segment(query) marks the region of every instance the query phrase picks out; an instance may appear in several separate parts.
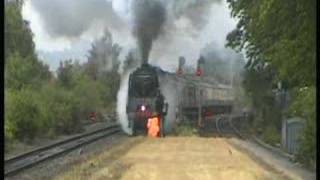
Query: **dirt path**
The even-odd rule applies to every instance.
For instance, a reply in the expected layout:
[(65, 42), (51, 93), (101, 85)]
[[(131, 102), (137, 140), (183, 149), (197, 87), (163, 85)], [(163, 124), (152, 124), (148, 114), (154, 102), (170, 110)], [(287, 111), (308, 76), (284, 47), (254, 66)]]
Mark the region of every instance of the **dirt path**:
[(169, 137), (161, 139), (155, 139), (143, 137), (131, 138), (121, 146), (116, 147), (101, 154), (78, 164), (64, 174), (60, 174), (56, 179), (113, 179), (136, 180), (140, 179), (157, 180), (163, 179), (170, 180), (182, 180), (195, 179), (204, 180), (225, 179), (230, 180), (235, 179), (239, 180), (262, 179), (286, 179), (278, 174), (266, 169), (245, 154), (237, 150), (227, 143), (224, 138), (179, 137)]

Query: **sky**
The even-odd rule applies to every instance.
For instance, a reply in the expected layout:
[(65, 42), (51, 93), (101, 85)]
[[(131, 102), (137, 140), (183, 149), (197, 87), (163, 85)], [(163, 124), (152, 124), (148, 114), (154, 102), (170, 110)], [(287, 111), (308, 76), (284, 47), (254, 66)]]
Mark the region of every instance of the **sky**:
[[(121, 57), (125, 57), (128, 50), (137, 47), (135, 38), (132, 34), (133, 21), (131, 8), (132, 0), (56, 0), (52, 1), (48, 0), (26, 0), (22, 10), (23, 19), (30, 21), (30, 27), (34, 35), (34, 39), (36, 50), (40, 59), (47, 63), (53, 72), (58, 68), (60, 60), (64, 60), (69, 58), (81, 60), (79, 62), (85, 62), (87, 53), (90, 48), (93, 41), (101, 37), (106, 28), (111, 32), (113, 41), (119, 44), (123, 49)], [(171, 0), (161, 0), (167, 9), (167, 17), (163, 33), (154, 41), (149, 60), (151, 64), (157, 65), (166, 70), (173, 71), (177, 68), (179, 56), (185, 56), (187, 65), (195, 65), (198, 58), (203, 49), (209, 44), (227, 58), (230, 53), (224, 46), (226, 42), (226, 35), (235, 28), (237, 21), (231, 18), (229, 10), (225, 1), (213, 0)]]

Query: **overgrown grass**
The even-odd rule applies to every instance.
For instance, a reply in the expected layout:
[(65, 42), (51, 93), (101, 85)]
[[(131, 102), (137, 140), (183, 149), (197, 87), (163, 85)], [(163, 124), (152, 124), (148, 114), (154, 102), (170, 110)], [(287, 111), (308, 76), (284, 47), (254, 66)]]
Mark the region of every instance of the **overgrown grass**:
[(179, 124), (178, 125), (175, 129), (174, 132), (175, 132), (174, 134), (178, 136), (196, 136), (198, 135), (198, 131), (194, 124), (189, 121), (184, 121)]
[(273, 146), (275, 146), (280, 143), (280, 138), (281, 132), (277, 131), (275, 127), (270, 125), (268, 126), (263, 130), (262, 135), (262, 140), (269, 144)]

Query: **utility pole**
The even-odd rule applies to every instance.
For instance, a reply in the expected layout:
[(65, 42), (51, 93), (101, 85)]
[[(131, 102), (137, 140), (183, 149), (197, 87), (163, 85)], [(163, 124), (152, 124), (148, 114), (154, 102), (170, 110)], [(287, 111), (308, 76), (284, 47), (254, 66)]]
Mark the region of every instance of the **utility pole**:
[(233, 106), (234, 102), (233, 104), (233, 79), (234, 75), (233, 70), (233, 60), (231, 60), (230, 65), (230, 75), (231, 73), (230, 78), (231, 76), (230, 83), (230, 88), (231, 86), (230, 91), (231, 91), (230, 96), (232, 96), (232, 104), (231, 102), (232, 106), (230, 107), (232, 107), (229, 118), (229, 122), (231, 122), (232, 118), (232, 112), (233, 114), (232, 109), (234, 109)]
[(197, 67), (197, 71), (196, 74), (199, 78), (198, 77), (199, 81), (199, 84), (197, 90), (198, 88), (198, 98), (199, 96), (198, 101), (198, 126), (201, 127), (202, 125), (202, 100), (203, 92), (201, 88), (201, 85), (200, 84), (203, 76), (203, 72), (204, 66), (203, 68), (204, 63), (204, 59), (201, 55), (198, 61)]
[(230, 82), (231, 86), (231, 90), (233, 87), (233, 79), (234, 75), (233, 70), (233, 61), (231, 61), (230, 63), (231, 69), (230, 67), (231, 71), (231, 80)]
[(199, 86), (198, 91), (198, 96), (199, 94), (198, 98), (199, 96), (198, 109), (198, 126), (201, 127), (202, 125), (202, 94), (203, 94), (201, 89)]
[(233, 83), (234, 79), (233, 64), (233, 59), (230, 63), (230, 75), (231, 73), (230, 77), (231, 77), (230, 82), (231, 92), (230, 94), (233, 98)]

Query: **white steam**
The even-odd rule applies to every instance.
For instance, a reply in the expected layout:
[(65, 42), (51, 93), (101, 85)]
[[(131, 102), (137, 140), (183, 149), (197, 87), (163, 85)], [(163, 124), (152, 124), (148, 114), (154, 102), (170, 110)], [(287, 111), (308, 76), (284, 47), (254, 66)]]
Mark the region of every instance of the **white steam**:
[(122, 75), (121, 80), (120, 87), (117, 96), (117, 107), (118, 121), (119, 121), (121, 125), (123, 130), (128, 134), (132, 134), (132, 129), (131, 129), (128, 127), (129, 123), (126, 111), (126, 107), (128, 98), (128, 86), (129, 76), (131, 72), (132, 71), (127, 71)]
[(159, 79), (160, 83), (160, 88), (162, 93), (165, 98), (165, 102), (167, 102), (169, 106), (168, 107), (168, 112), (165, 118), (165, 131), (169, 133), (178, 121), (179, 119), (176, 118), (178, 105), (179, 101), (179, 95), (181, 94), (182, 90), (182, 85), (177, 82), (172, 76), (167, 76), (161, 77), (161, 75)]

